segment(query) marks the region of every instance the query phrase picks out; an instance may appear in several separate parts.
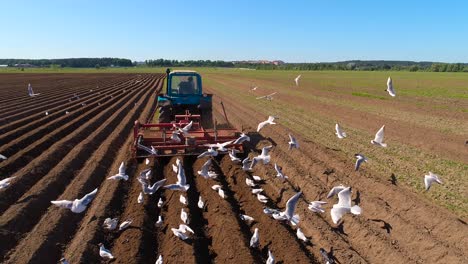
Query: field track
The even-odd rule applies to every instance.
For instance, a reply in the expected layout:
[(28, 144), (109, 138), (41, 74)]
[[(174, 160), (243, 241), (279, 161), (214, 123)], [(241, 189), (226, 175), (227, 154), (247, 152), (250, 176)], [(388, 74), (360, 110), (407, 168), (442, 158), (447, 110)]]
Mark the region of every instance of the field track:
[[(171, 168), (177, 157), (152, 160), (149, 165), (139, 164), (129, 158), (134, 120), (147, 120), (155, 106), (155, 93), (163, 87), (164, 74), (57, 74), (29, 75), (3, 74), (0, 88), (0, 153), (9, 158), (0, 162), (0, 179), (16, 176), (9, 188), (0, 191), (0, 263), (57, 263), (62, 256), (72, 263), (108, 263), (100, 258), (98, 244), (102, 243), (117, 257), (112, 263), (154, 263), (161, 253), (165, 263), (265, 263), (270, 249), (279, 263), (324, 263), (319, 248), (332, 251), (338, 263), (468, 263), (468, 224), (444, 209), (430, 203), (403, 187), (381, 179), (365, 168), (355, 174), (352, 165), (330, 149), (296, 134), (301, 144), (301, 150), (287, 150), (288, 129), (280, 124), (266, 128), (261, 134), (251, 133), (245, 156), (258, 151), (264, 146), (272, 144), (272, 164), (256, 166), (253, 172), (245, 172), (226, 156), (216, 158), (212, 168), (218, 175), (217, 180), (206, 180), (196, 173), (207, 159), (198, 160), (193, 157), (181, 157), (190, 187), (186, 193), (161, 189), (152, 196), (146, 195), (143, 204), (136, 203), (141, 187), (136, 177), (146, 168), (152, 167), (152, 182), (166, 178), (168, 183), (174, 183), (177, 177)], [(336, 199), (325, 199), (330, 188), (341, 183), (352, 185), (354, 201), (362, 207), (364, 212), (361, 216), (346, 215), (343, 225), (335, 226), (331, 221), (329, 210)], [(262, 212), (264, 206), (283, 210), (287, 199), (299, 190), (304, 192), (296, 212), (301, 216), (300, 228), (311, 240), (305, 243), (296, 238), (296, 228), (280, 223)], [(261, 117), (252, 116), (253, 110), (226, 96), (223, 100), (231, 124), (246, 131), (254, 131)], [(97, 195), (86, 211), (78, 215), (51, 205), (50, 200), (75, 199), (95, 189), (99, 188)], [(170, 230), (179, 226), (181, 208), (189, 214), (189, 226), (196, 232), (185, 242), (175, 237)], [(259, 202), (244, 181), (258, 174), (263, 180), (259, 185), (270, 200), (266, 205)], [(101, 226), (106, 217), (134, 221), (125, 231), (107, 231)], [(128, 181), (108, 181), (107, 177), (116, 173), (121, 161), (127, 161)], [(326, 214), (317, 214), (307, 210), (307, 202), (315, 200), (328, 201)], [(290, 178), (285, 183), (277, 179), (273, 165), (276, 160)], [(260, 230), (260, 248), (249, 248), (249, 242), (255, 228)], [(214, 99), (214, 116), (220, 122), (224, 122), (219, 96)], [(30, 98), (25, 91), (29, 81), (40, 96)], [(215, 184), (221, 185), (226, 195), (224, 200), (210, 187)], [(249, 214), (256, 220), (250, 224), (240, 220), (239, 214)], [(178, 201), (182, 193), (190, 201), (187, 206)], [(198, 208), (196, 202), (201, 195), (206, 208)], [(164, 221), (162, 226), (154, 225), (160, 214)], [(165, 201), (160, 209), (157, 204), (160, 197)]]

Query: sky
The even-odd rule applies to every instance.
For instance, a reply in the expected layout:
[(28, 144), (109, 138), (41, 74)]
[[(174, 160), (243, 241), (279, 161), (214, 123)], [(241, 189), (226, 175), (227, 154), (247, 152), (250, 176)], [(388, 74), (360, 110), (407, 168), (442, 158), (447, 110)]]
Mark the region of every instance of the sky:
[(312, 0), (265, 1), (261, 0), (214, 1), (208, 0), (191, 1), (187, 0), (126, 0), (0, 0), (0, 58), (28, 58), (117, 57), (140, 61), (159, 58), (183, 60), (282, 60), (288, 62), (327, 62), (349, 60), (400, 60), (454, 62), (468, 62), (468, 1), (440, 1), (398, 0), (390, 1)]

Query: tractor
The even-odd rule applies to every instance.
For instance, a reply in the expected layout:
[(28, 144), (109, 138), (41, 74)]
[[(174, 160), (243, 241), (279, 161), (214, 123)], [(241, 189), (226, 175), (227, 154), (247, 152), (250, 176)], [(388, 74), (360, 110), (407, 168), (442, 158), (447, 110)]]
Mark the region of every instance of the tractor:
[[(198, 155), (205, 151), (214, 144), (232, 141), (233, 143), (226, 146), (227, 148), (236, 150), (236, 152), (243, 152), (242, 144), (233, 144), (240, 134), (240, 132), (228, 124), (221, 129), (218, 127), (217, 122), (213, 120), (212, 109), (212, 94), (204, 93), (202, 87), (202, 79), (200, 74), (194, 71), (175, 71), (171, 72), (167, 70), (166, 93), (160, 93), (157, 97), (157, 106), (146, 123), (140, 123), (137, 119), (134, 126), (134, 139), (133, 150), (134, 156), (140, 163), (145, 157), (155, 156), (153, 157), (184, 155)], [(225, 119), (227, 123), (227, 117), (224, 110)]]

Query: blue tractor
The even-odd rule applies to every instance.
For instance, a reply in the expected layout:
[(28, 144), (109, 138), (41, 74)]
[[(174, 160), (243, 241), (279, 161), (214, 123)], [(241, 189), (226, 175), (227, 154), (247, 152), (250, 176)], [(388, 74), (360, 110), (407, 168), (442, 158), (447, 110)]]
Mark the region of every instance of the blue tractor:
[(167, 85), (166, 94), (158, 94), (157, 106), (159, 109), (158, 123), (169, 123), (175, 120), (175, 115), (182, 115), (187, 113), (200, 115), (202, 128), (209, 129), (213, 128), (212, 103), (212, 94), (203, 93), (202, 84), (202, 79), (199, 73), (193, 71), (179, 70), (170, 72), (169, 68), (167, 71)]

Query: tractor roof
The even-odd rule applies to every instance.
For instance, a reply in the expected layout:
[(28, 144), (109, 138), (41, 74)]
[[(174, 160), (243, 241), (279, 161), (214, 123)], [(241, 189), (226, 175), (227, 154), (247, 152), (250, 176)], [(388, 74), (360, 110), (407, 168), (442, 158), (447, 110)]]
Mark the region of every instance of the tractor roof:
[(170, 73), (197, 73), (196, 71), (190, 70), (175, 70)]

